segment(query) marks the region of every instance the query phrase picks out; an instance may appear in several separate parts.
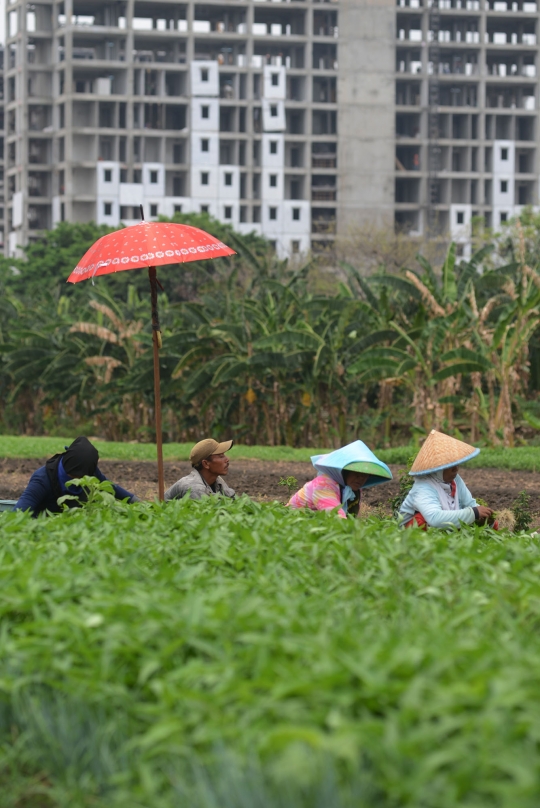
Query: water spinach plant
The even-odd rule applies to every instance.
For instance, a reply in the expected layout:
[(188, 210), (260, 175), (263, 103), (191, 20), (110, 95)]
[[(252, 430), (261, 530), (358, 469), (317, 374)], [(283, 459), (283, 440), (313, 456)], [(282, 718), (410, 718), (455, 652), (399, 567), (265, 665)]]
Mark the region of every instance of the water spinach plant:
[(116, 808), (135, 807), (256, 808), (419, 808), (536, 808), (540, 797), (540, 637), (537, 630), (540, 611), (540, 547), (535, 536), (502, 534), (478, 526), (453, 533), (399, 530), (393, 520), (341, 520), (330, 514), (288, 510), (278, 503), (203, 501), (125, 505), (107, 500), (35, 521), (20, 512), (0, 516), (0, 808)]

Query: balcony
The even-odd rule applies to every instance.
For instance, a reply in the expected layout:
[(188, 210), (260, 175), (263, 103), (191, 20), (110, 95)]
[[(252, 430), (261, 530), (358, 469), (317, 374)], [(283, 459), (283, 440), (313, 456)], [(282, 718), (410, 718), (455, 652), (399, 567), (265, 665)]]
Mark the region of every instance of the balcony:
[(312, 189), (312, 196), (311, 194), (312, 201), (322, 201), (329, 202), (336, 201), (337, 197), (337, 193), (336, 189)]
[[(313, 184), (311, 190), (311, 197), (312, 201), (325, 202), (335, 202), (337, 198), (337, 191), (335, 182), (329, 182), (330, 178), (323, 175), (322, 177), (312, 177)], [(324, 183), (320, 181), (324, 179)]]
[(323, 169), (336, 169), (337, 165), (337, 155), (329, 153), (322, 155), (312, 155), (312, 168)]
[(532, 111), (536, 109), (536, 100), (533, 87), (522, 88), (516, 87), (498, 87), (488, 86), (486, 94), (486, 107), (492, 108), (509, 109), (523, 109)]

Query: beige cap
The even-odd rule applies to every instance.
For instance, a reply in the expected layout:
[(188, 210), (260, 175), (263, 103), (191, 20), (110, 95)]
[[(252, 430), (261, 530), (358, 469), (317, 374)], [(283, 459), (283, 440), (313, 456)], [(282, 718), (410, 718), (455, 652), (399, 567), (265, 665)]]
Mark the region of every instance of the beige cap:
[(479, 454), (480, 450), (462, 441), (435, 430), (432, 430), (426, 439), (411, 468), (409, 475), (414, 476), (427, 474), (446, 469), (466, 462)]
[(202, 460), (209, 458), (211, 455), (224, 453), (230, 450), (233, 445), (234, 441), (231, 440), (219, 443), (213, 439), (206, 439), (197, 443), (191, 450), (189, 458), (192, 466), (196, 466), (202, 462)]

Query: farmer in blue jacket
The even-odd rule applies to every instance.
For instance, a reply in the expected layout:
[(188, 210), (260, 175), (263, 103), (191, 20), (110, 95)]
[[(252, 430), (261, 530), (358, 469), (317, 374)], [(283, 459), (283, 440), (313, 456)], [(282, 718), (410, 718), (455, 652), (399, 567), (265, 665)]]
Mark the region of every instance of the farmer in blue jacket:
[(425, 441), (412, 466), (409, 474), (415, 478), (414, 484), (399, 510), (401, 525), (407, 527), (411, 526), (447, 528), (452, 527), (459, 528), (461, 524), (497, 524), (493, 519), (493, 509), (478, 504), (458, 473), (460, 465), (470, 460), (479, 454), (480, 450), (448, 435), (432, 430)]
[[(32, 475), (27, 486), (15, 506), (15, 510), (30, 511), (33, 517), (45, 511), (52, 513), (62, 512), (57, 500), (66, 494), (78, 496), (78, 501), (71, 500), (66, 503), (71, 507), (77, 507), (85, 498), (85, 493), (80, 487), (72, 486), (66, 487), (67, 481), (89, 475), (95, 477), (100, 481), (107, 480), (97, 466), (99, 455), (98, 451), (87, 438), (82, 436), (76, 438), (66, 451), (55, 455), (48, 460), (45, 465), (36, 470)], [(137, 501), (137, 496), (117, 485), (112, 485), (117, 499), (127, 499), (131, 502)]]

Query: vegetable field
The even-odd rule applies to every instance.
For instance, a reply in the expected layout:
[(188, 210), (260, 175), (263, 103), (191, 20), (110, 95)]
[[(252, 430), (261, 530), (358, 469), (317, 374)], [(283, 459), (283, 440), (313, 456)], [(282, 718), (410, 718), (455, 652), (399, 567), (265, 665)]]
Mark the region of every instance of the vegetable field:
[(259, 504), (244, 497), (235, 502), (213, 501), (126, 505), (101, 502), (44, 521), (13, 512), (0, 516), (0, 805), (29, 808), (106, 807), (177, 808), (375, 808), (536, 807), (540, 798), (540, 548), (537, 536), (500, 534), (478, 527), (456, 533), (401, 531), (389, 520), (343, 521), (324, 513), (289, 512), (277, 504)]

